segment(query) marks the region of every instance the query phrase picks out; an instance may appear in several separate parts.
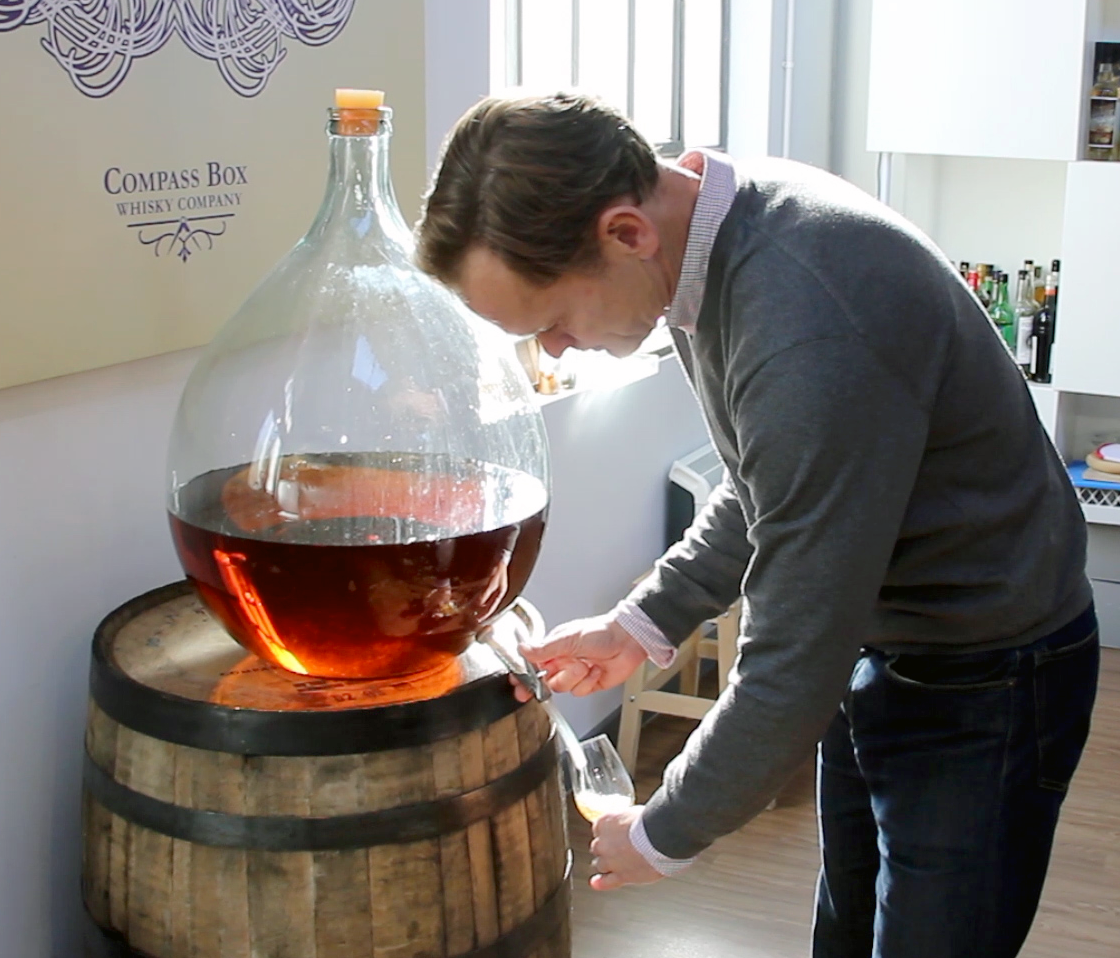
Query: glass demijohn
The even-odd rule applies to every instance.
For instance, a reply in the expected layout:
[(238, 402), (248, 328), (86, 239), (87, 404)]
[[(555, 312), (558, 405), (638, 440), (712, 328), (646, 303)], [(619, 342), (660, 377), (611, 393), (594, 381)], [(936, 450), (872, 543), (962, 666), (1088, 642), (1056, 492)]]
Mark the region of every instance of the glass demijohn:
[(378, 679), (417, 676), (445, 667), (520, 594), (536, 561), (549, 502), (548, 454), (543, 420), (507, 337), (469, 312), (453, 295), (419, 271), (410, 260), (411, 239), (393, 193), (388, 164), (391, 113), (374, 91), (341, 91), (329, 122), (329, 174), (325, 199), (308, 232), (259, 285), (206, 349), (186, 384), (173, 428), (168, 461), (169, 511), (173, 537), (183, 568), (208, 608), (240, 644), (270, 663), (298, 673), (329, 677)]

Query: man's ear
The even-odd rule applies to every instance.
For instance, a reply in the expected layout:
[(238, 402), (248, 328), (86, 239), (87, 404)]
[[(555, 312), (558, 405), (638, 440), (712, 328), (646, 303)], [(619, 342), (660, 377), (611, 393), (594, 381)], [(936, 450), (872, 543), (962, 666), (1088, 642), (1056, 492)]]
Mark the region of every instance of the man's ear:
[(659, 248), (659, 236), (656, 226), (644, 211), (632, 204), (617, 204), (607, 208), (599, 215), (597, 233), (601, 251), (607, 259), (619, 259), (635, 255), (644, 260), (654, 257)]

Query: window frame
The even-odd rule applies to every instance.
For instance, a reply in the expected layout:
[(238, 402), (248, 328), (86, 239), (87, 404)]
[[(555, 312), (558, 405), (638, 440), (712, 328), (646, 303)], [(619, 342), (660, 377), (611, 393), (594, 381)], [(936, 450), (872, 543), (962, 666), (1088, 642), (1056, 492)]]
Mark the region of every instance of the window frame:
[[(673, 40), (670, 121), (671, 136), (669, 140), (653, 144), (660, 154), (669, 157), (679, 156), (686, 148), (683, 138), (684, 122), (684, 64), (685, 0), (673, 0)], [(522, 0), (502, 0), (497, 6), (504, 18), (502, 31), (505, 86), (521, 87), (523, 76), (523, 61)], [(728, 140), (728, 104), (731, 0), (720, 0), (721, 16), (720, 32), (719, 109), (719, 143), (687, 144), (688, 147), (708, 147), (726, 151)], [(639, 0), (627, 0), (627, 115), (632, 117), (634, 105), (636, 12)], [(572, 38), (571, 43), (570, 83), (575, 87), (579, 84), (580, 10), (583, 0), (567, 0), (571, 5)], [(566, 0), (554, 0), (560, 4)]]

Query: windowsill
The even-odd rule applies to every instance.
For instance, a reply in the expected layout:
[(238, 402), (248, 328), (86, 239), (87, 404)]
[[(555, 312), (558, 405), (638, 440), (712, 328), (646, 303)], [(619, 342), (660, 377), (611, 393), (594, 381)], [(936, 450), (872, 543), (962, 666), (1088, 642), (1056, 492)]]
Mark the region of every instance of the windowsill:
[[(662, 363), (669, 356), (647, 355), (634, 355), (621, 360), (602, 355), (611, 362), (580, 364), (574, 386), (561, 388), (554, 394), (537, 394), (538, 404), (543, 407), (580, 395), (611, 392), (656, 375)], [(600, 354), (586, 354), (597, 358)]]
[(575, 383), (569, 387), (560, 386), (557, 392), (549, 394), (537, 394), (538, 404), (543, 407), (562, 401), (573, 396), (614, 391), (658, 374), (662, 361), (673, 356), (672, 341), (667, 329), (660, 325), (643, 343), (639, 351), (625, 358), (616, 358), (603, 351), (566, 351), (559, 360), (551, 361), (549, 369), (560, 383), (571, 375)]

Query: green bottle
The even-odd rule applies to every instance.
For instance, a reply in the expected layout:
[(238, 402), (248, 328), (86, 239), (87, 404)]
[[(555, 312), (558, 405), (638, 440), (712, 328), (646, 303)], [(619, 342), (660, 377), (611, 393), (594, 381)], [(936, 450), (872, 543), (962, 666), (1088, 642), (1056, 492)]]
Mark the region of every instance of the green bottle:
[(994, 278), (993, 287), (993, 296), (989, 312), (990, 317), (1010, 349), (1014, 351), (1016, 347), (1016, 322), (1015, 311), (1010, 301), (1007, 273), (997, 272)]

